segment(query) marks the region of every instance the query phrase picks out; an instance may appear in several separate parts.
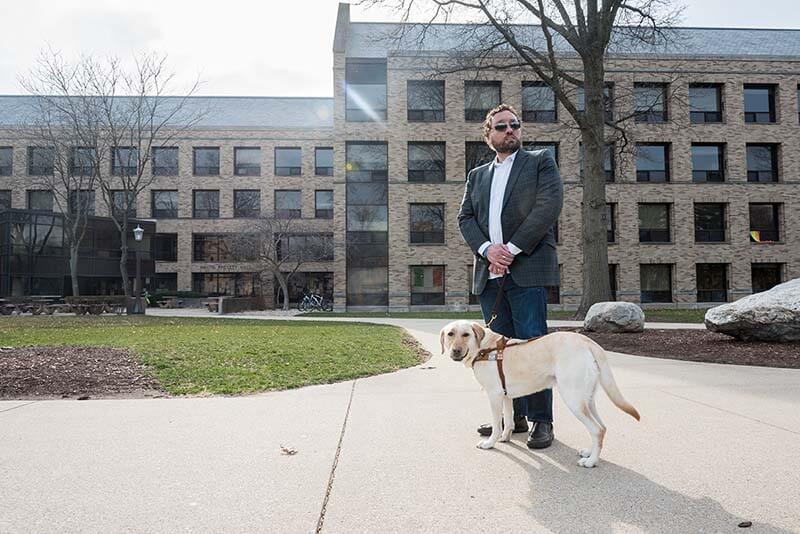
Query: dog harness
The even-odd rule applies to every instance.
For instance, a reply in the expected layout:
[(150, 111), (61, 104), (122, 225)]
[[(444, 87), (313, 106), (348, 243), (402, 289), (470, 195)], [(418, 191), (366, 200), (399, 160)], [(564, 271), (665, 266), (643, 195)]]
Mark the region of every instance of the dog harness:
[[(503, 369), (504, 350), (508, 347), (512, 346), (523, 345), (540, 338), (543, 336), (538, 336), (521, 341), (509, 342), (509, 338), (502, 336), (498, 341), (496, 346), (492, 348), (488, 348), (479, 350), (477, 355), (472, 362), (472, 367), (476, 361), (490, 361), (494, 359), (497, 362), (497, 367), (504, 395), (508, 396), (507, 392), (505, 376)], [(494, 358), (490, 354), (495, 353)]]

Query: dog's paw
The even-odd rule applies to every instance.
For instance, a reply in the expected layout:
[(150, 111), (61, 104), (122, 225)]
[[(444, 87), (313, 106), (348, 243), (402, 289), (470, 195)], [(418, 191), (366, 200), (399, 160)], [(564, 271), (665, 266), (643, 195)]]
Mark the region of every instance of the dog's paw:
[(584, 449), (580, 449), (578, 453), (582, 458), (588, 458), (591, 454), (591, 449), (587, 448), (582, 448)]
[(495, 443), (491, 440), (487, 439), (488, 440), (483, 440), (479, 442), (476, 446), (481, 449), (487, 450), (493, 448)]
[(511, 431), (506, 431), (504, 430), (500, 438), (499, 439), (500, 442), (508, 442), (510, 439), (512, 434)]
[(592, 468), (596, 466), (598, 461), (594, 461), (587, 457), (588, 458), (582, 458), (578, 461), (578, 465), (582, 467), (588, 468)]

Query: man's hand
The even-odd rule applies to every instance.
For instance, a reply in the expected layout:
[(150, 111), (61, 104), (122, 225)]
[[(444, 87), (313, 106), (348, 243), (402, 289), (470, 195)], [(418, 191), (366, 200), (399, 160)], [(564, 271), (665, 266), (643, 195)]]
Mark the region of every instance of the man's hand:
[(508, 266), (510, 266), (514, 259), (514, 254), (511, 253), (505, 244), (492, 244), (487, 248), (486, 255), (490, 263), (489, 271), (494, 274), (505, 274), (508, 270)]

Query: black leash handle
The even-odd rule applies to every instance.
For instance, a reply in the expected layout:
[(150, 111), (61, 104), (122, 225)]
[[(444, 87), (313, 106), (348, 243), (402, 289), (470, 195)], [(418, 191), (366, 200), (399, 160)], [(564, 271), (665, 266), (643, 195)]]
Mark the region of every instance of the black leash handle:
[(491, 312), (490, 320), (486, 324), (487, 328), (491, 328), (491, 325), (497, 316), (497, 311), (503, 296), (503, 291), (506, 280), (509, 275), (505, 274), (502, 278), (499, 289), (498, 294)]

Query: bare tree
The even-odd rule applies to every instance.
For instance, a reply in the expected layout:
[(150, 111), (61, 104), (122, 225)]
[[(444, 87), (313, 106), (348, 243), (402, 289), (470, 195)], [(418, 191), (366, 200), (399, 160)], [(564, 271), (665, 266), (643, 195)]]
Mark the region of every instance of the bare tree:
[[(470, 22), (470, 24), (453, 24), (447, 37), (453, 42), (446, 57), (432, 57), (433, 71), (438, 75), (460, 72), (476, 72), (495, 69), (529, 69), (549, 87), (577, 125), (583, 149), (582, 234), (583, 265), (582, 298), (576, 316), (583, 317), (593, 303), (610, 299), (606, 229), (606, 209), (604, 151), (609, 136), (620, 137), (622, 150), (627, 145), (626, 122), (635, 115), (650, 112), (639, 105), (631, 114), (608, 117), (609, 95), (605, 94), (605, 62), (610, 49), (628, 52), (652, 51), (672, 41), (669, 29), (679, 18), (681, 9), (672, 0), (510, 0), (361, 0), (366, 7), (384, 5), (400, 11), (403, 23), (396, 31), (380, 38), (392, 40), (400, 50), (428, 50), (441, 47), (426, 47), (432, 40), (441, 39), (442, 26), (434, 22)], [(424, 16), (426, 23), (407, 23), (411, 18)], [(584, 105), (582, 110), (576, 98), (580, 92)], [(660, 101), (654, 100), (649, 105), (656, 108)]]
[(283, 296), (283, 310), (289, 310), (289, 297), (288, 288), (291, 277), (304, 266), (312, 263), (332, 261), (334, 252), (333, 234), (304, 232), (299, 219), (263, 217), (256, 220), (250, 225), (251, 231), (246, 234), (235, 234), (228, 237), (228, 249), (233, 261), (250, 263), (262, 277), (274, 277), (279, 283)]

